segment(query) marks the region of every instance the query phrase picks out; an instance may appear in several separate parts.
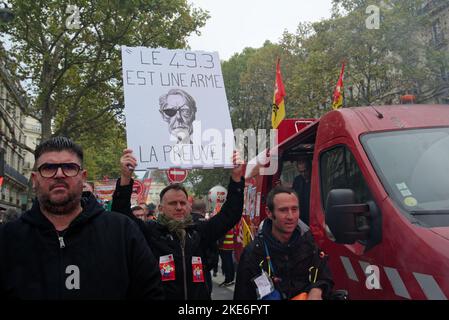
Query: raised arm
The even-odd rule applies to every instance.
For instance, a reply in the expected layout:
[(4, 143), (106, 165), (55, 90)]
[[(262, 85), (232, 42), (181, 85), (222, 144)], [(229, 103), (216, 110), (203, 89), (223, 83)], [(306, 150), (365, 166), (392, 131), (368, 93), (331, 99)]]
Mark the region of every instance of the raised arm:
[(111, 211), (113, 211), (124, 214), (133, 220), (138, 225), (140, 229), (143, 233), (148, 243), (150, 238), (148, 225), (140, 219), (139, 219), (132, 213), (131, 208), (131, 202), (132, 188), (134, 181), (132, 178), (133, 169), (137, 166), (137, 162), (133, 155), (131, 149), (125, 149), (121, 158), (120, 157), (121, 176), (117, 181), (115, 190), (113, 196)]
[(132, 153), (132, 149), (125, 149), (120, 159), (120, 163), (121, 173), (120, 177), (117, 181), (115, 190), (113, 196), (113, 200), (111, 210), (117, 212), (125, 214), (130, 217), (134, 219), (135, 218), (131, 211), (131, 201), (132, 187), (134, 182), (132, 178), (133, 168), (136, 168), (137, 162)]
[(240, 221), (243, 209), (243, 195), (245, 184), (244, 185), (243, 168), (243, 162), (240, 158), (238, 152), (234, 151), (233, 158), (233, 162), (235, 165), (231, 172), (231, 178), (228, 187), (228, 191), (226, 200), (219, 213), (206, 222), (198, 226), (199, 229), (202, 236), (202, 241), (207, 244), (217, 240), (225, 235), (234, 225)]

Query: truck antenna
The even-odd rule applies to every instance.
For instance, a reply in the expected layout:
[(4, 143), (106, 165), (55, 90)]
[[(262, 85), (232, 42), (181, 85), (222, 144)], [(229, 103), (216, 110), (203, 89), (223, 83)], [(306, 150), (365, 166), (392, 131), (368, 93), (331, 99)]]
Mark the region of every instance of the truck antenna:
[(374, 109), (376, 113), (378, 118), (381, 119), (385, 118), (384, 117), (382, 113), (377, 110), (374, 106), (369, 106)]

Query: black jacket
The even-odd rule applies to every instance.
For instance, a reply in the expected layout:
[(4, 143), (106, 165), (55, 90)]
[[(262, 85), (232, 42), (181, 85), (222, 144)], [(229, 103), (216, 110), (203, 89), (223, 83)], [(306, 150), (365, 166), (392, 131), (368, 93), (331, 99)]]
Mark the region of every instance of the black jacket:
[[(216, 242), (211, 242), (206, 248), (204, 253), (205, 255), (205, 259), (204, 263), (205, 267), (205, 271), (209, 272), (218, 266), (219, 258), (219, 254), (218, 243)], [(192, 212), (191, 214), (194, 223), (202, 223), (207, 222), (207, 219), (203, 218), (205, 217), (199, 213)]]
[(144, 234), (150, 247), (157, 258), (173, 254), (175, 267), (175, 280), (165, 281), (162, 282), (166, 298), (172, 300), (206, 300), (210, 299), (210, 294), (206, 282), (194, 282), (192, 270), (192, 257), (200, 257), (203, 262), (203, 271), (205, 271), (204, 264), (206, 260), (206, 255), (207, 247), (221, 237), (239, 221), (241, 217), (243, 208), (243, 199), (244, 179), (237, 183), (231, 179), (228, 188), (227, 198), (221, 209), (220, 213), (205, 222), (195, 224), (187, 229), (186, 243), (185, 248), (182, 248), (179, 240), (176, 236), (171, 234), (166, 227), (155, 221), (151, 221), (146, 223), (134, 217), (130, 210), (130, 200), (132, 189), (132, 182), (127, 186), (120, 186), (118, 180), (116, 190), (113, 196), (113, 202), (112, 207), (114, 211), (122, 212), (133, 218), (140, 227)]
[(74, 219), (66, 230), (58, 233), (52, 224), (41, 212), (37, 200), (31, 209), (23, 214), (20, 219), (0, 227), (0, 298), (42, 299), (164, 299), (156, 260), (145, 242), (143, 235), (131, 220), (119, 214), (105, 211), (91, 195), (89, 198), (82, 197), (83, 212)]
[(284, 299), (290, 299), (302, 292), (311, 290), (311, 288), (318, 287), (323, 290), (323, 297), (329, 293), (333, 285), (332, 277), (325, 261), (320, 265), (317, 281), (312, 284), (309, 281), (309, 268), (320, 263), (319, 253), (320, 251), (315, 244), (311, 231), (302, 229), (298, 227), (293, 234), (289, 244), (282, 244), (273, 237), (271, 232), (272, 224), (271, 220), (265, 219), (262, 230), (257, 236), (244, 250), (241, 256), (238, 268), (234, 294), (234, 300), (257, 300), (256, 286), (252, 279), (261, 275), (262, 271), (260, 265), (263, 260), (262, 267), (268, 274), (268, 265), (266, 255), (264, 242), (266, 243), (274, 270), (274, 276), (279, 279), (274, 282), (276, 287), (282, 294)]

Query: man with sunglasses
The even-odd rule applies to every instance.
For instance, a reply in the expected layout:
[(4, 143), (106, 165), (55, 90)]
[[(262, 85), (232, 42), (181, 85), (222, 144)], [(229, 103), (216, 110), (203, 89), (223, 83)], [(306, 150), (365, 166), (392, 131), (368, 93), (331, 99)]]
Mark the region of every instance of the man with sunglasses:
[(97, 202), (94, 196), (89, 193), (87, 197), (82, 196), (83, 184), (88, 173), (82, 168), (83, 160), (83, 150), (67, 137), (54, 137), (40, 144), (35, 151), (35, 170), (31, 177), (37, 198), (31, 209), (22, 215), (20, 219), (2, 226), (0, 230), (0, 298), (41, 299), (162, 299), (163, 295), (157, 263), (151, 251), (145, 244), (145, 239), (133, 222), (122, 215), (105, 211)]
[(168, 122), (168, 127), (171, 138), (175, 140), (178, 144), (192, 144), (191, 138), (193, 131), (193, 123), (197, 110), (195, 101), (191, 95), (180, 89), (171, 89), (167, 94), (163, 95), (159, 98), (160, 112), (164, 121)]

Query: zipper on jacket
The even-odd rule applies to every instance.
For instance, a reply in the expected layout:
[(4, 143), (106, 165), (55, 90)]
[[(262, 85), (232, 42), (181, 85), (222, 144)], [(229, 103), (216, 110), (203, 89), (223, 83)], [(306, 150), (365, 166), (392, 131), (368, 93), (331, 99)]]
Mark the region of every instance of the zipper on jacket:
[(64, 272), (62, 269), (62, 259), (63, 261), (62, 255), (63, 253), (61, 249), (65, 248), (65, 245), (63, 237), (57, 230), (56, 233), (58, 240), (60, 249), (58, 253), (59, 259), (59, 270), (60, 270), (59, 274), (59, 278), (58, 291), (59, 299), (62, 299), (63, 294), (63, 290), (62, 288), (63, 284), (62, 284), (64, 277)]
[(58, 233), (59, 244), (61, 249), (65, 248), (65, 245), (63, 236), (60, 236)]
[(184, 296), (185, 300), (188, 300), (187, 287), (186, 267), (185, 254), (185, 247), (184, 247), (181, 242), (181, 250), (183, 265), (183, 272), (184, 290)]

